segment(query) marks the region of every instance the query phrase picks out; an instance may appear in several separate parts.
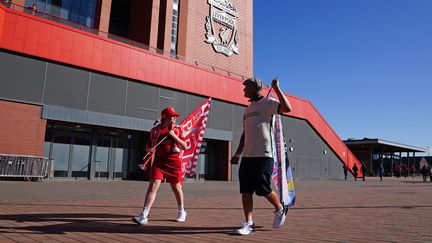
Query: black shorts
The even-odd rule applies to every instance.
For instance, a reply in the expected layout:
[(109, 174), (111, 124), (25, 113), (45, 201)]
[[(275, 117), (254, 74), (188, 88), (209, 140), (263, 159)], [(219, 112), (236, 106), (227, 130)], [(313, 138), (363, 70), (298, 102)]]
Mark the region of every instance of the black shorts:
[(273, 165), (274, 161), (273, 158), (263, 157), (243, 157), (241, 161), (239, 171), (240, 193), (249, 193), (253, 194), (255, 192), (259, 196), (265, 196), (272, 192), (271, 183), (271, 177), (273, 169)]

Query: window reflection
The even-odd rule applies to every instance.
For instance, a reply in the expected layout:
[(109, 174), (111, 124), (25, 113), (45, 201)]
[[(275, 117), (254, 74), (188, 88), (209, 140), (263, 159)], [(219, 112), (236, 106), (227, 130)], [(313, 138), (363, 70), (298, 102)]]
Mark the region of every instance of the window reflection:
[(43, 12), (52, 15), (72, 21), (89, 27), (93, 27), (94, 23), (95, 14), (96, 6), (96, 0), (26, 0), (25, 5), (30, 6), (36, 4), (38, 9)]

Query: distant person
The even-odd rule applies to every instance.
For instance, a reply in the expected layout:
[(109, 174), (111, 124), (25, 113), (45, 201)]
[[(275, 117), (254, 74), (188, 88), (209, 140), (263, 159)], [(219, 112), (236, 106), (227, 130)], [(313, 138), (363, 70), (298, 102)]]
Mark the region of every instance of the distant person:
[(344, 164), (343, 167), (344, 176), (345, 182), (347, 180), (348, 170), (347, 166)]
[(38, 9), (36, 4), (32, 4), (31, 9), (33, 12), (38, 12)]
[(426, 166), (427, 165), (423, 165), (420, 171), (422, 175), (423, 181), (424, 182), (426, 182), (427, 179), (428, 169)]
[(361, 168), (360, 169), (362, 173), (363, 177), (363, 181), (365, 181), (366, 173), (366, 167), (364, 163), (361, 163)]
[(416, 169), (415, 171), (415, 166), (413, 165), (411, 165), (409, 169), (413, 179), (415, 177)]
[(13, 6), (13, 1), (11, 0), (7, 0), (6, 1), (5, 0), (6, 6), (10, 8), (11, 6), (12, 4)]
[(408, 169), (406, 165), (404, 164), (402, 164), (401, 169), (401, 175), (405, 176), (403, 177), (406, 178), (407, 177)]
[[(184, 208), (184, 198), (182, 188), (183, 176), (182, 159), (181, 161), (182, 151), (187, 145), (182, 136), (180, 131), (175, 124), (176, 120), (179, 115), (172, 107), (166, 107), (161, 113), (161, 123), (152, 128), (150, 132), (150, 139), (149, 146), (147, 146), (147, 151), (154, 154), (154, 163), (151, 163), (149, 174), (149, 178), (150, 180), (142, 211), (138, 216), (132, 218), (132, 221), (138, 224), (143, 225), (148, 224), (148, 216), (156, 197), (156, 195), (162, 181), (164, 180), (169, 183), (177, 202), (178, 209), (178, 213), (176, 221), (183, 222), (186, 220), (186, 212)], [(157, 147), (155, 146), (160, 143)]]
[(356, 164), (355, 163), (353, 167), (352, 170), (353, 168), (354, 177), (355, 181), (356, 181), (358, 174), (358, 170), (359, 170)]
[(33, 5), (27, 7), (25, 8), (29, 10), (26, 11), (28, 11), (32, 14), (38, 13), (39, 11), (36, 4), (31, 4)]
[(401, 167), (398, 163), (395, 167), (394, 172), (396, 177), (399, 178), (401, 174)]
[(381, 183), (382, 182), (384, 174), (384, 168), (382, 163), (380, 163), (380, 165), (378, 169), (378, 173), (380, 178)]
[(430, 182), (432, 182), (432, 165), (430, 166), (429, 167), (429, 172)]

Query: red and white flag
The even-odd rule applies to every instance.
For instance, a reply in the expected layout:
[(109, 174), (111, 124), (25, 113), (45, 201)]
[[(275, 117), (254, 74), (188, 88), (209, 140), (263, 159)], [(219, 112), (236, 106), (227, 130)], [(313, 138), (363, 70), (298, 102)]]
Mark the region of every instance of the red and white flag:
[(198, 158), (202, 143), (210, 109), (211, 98), (209, 98), (199, 106), (182, 121), (179, 125), (182, 133), (182, 137), (184, 138), (187, 145), (183, 152), (182, 161), (184, 168), (184, 176), (188, 177), (195, 174), (197, 165)]

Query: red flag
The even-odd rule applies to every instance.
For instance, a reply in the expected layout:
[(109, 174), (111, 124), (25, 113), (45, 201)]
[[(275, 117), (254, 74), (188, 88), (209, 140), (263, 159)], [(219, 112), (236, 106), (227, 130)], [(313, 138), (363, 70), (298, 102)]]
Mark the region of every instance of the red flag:
[(184, 138), (187, 145), (183, 153), (182, 159), (182, 163), (184, 167), (184, 176), (188, 177), (195, 174), (196, 170), (197, 162), (202, 143), (210, 109), (211, 98), (210, 98), (199, 106), (182, 121), (179, 125), (181, 129), (183, 138)]

